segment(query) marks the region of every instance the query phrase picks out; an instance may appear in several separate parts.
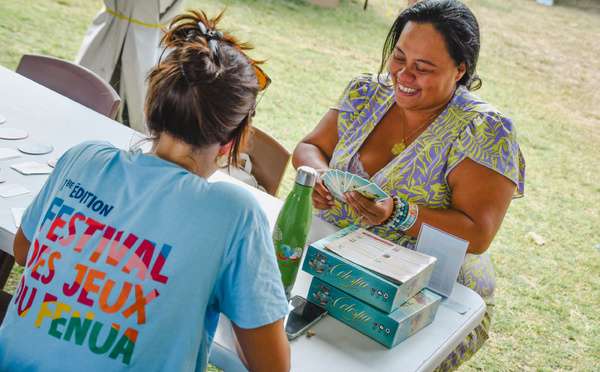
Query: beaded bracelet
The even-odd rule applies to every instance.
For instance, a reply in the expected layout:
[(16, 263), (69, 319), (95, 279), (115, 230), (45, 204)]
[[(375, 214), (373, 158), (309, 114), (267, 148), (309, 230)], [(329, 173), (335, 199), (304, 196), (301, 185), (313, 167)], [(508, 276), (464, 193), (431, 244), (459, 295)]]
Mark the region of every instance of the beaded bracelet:
[(396, 195), (392, 195), (394, 203), (392, 213), (388, 219), (382, 223), (382, 226), (388, 228), (399, 229), (405, 231), (412, 227), (416, 221), (418, 216), (418, 206), (403, 199), (398, 198)]
[(406, 215), (407, 209), (407, 202), (403, 199), (398, 198), (396, 195), (392, 195), (393, 200), (394, 204), (392, 212), (390, 216), (382, 225), (387, 228), (396, 228), (401, 221), (403, 221)]
[(418, 208), (417, 204), (407, 202), (408, 206), (406, 216), (401, 223), (400, 222), (397, 226), (398, 229), (405, 231), (412, 227), (416, 221), (418, 217)]
[(390, 215), (382, 224), (382, 226), (386, 227), (390, 227), (389, 224), (391, 222), (398, 210), (398, 206), (399, 202), (398, 203), (398, 198), (396, 195), (392, 195), (393, 203), (393, 207), (392, 211)]

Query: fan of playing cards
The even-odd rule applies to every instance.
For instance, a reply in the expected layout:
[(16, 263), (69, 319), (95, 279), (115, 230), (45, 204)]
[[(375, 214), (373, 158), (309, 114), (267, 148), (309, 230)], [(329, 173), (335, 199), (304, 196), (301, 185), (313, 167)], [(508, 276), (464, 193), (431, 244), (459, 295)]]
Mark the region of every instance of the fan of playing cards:
[(377, 186), (377, 185), (354, 174), (337, 170), (329, 169), (321, 175), (321, 179), (324, 181), (330, 192), (339, 199), (342, 200), (342, 194), (348, 191), (354, 191), (371, 200), (376, 202), (391, 197)]

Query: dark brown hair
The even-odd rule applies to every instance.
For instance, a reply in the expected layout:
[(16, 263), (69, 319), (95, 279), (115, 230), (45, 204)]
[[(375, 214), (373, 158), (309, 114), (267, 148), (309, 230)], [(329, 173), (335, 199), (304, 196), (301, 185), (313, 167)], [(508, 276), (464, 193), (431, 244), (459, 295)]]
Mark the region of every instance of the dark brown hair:
[(417, 3), (401, 12), (392, 27), (388, 35), (383, 49), (381, 66), (379, 71), (380, 75), (386, 68), (391, 54), (405, 26), (409, 21), (422, 24), (430, 24), (443, 36), (448, 53), (457, 67), (464, 62), (466, 69), (465, 75), (457, 82), (471, 90), (475, 90), (481, 87), (482, 82), (476, 73), (476, 67), (479, 55), (480, 43), (479, 25), (474, 15), (466, 5), (456, 0), (424, 0)]
[(240, 42), (226, 31), (220, 30), (223, 36), (217, 42), (217, 48), (211, 50), (205, 37), (198, 32), (198, 22), (203, 22), (209, 30), (217, 30), (216, 26), (223, 16), (223, 11), (215, 19), (209, 19), (204, 12), (191, 11), (175, 18), (161, 43), (165, 48), (162, 55), (168, 54), (150, 73), (147, 79), (148, 85), (145, 110), (149, 132), (152, 139), (159, 138), (161, 133), (166, 133), (190, 145), (196, 150), (218, 143), (223, 145), (232, 140), (232, 145), (229, 156), (232, 162), (236, 164), (238, 153), (242, 150), (250, 125), (251, 116), (260, 87), (254, 67), (258, 62), (248, 57), (244, 51), (252, 48), (249, 44)]

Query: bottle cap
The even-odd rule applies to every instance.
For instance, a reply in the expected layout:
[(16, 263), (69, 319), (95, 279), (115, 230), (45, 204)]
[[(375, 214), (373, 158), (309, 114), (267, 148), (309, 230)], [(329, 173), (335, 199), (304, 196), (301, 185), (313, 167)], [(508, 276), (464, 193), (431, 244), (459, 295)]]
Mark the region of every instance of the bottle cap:
[(315, 185), (317, 177), (317, 173), (315, 169), (307, 166), (300, 166), (297, 171), (295, 178), (295, 182), (303, 186), (312, 187)]

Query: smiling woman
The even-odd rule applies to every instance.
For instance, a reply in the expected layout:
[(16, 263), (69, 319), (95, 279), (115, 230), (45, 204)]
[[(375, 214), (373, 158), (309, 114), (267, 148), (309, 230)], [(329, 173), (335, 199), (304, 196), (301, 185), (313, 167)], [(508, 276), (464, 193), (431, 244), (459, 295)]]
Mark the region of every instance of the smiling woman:
[[(443, 36), (430, 24), (424, 23), (408, 22), (405, 27), (395, 47), (389, 62), (390, 75), (394, 84), (397, 88), (396, 95), (396, 103), (408, 113), (416, 113), (420, 115), (439, 114), (450, 100), (456, 89), (456, 83), (465, 75), (465, 62), (456, 65), (446, 50)], [(445, 53), (439, 53), (440, 49)]]
[(393, 25), (385, 42), (379, 74), (362, 74), (352, 80), (336, 103), (311, 133), (304, 138), (294, 151), (293, 166), (309, 165), (322, 173), (331, 168), (354, 173), (375, 183), (393, 197), (377, 202), (371, 201), (352, 191), (344, 194), (342, 200), (335, 199), (322, 181), (318, 181), (313, 194), (313, 203), (320, 217), (339, 226), (358, 225), (410, 249), (415, 249), (416, 238), (423, 222), (469, 241), (469, 246), (457, 281), (478, 292), (489, 306), (484, 320), (440, 366), (437, 370), (453, 370), (477, 351), (488, 337), (493, 302), (494, 272), (486, 251), (499, 229), (512, 198), (522, 196), (525, 164), (516, 140), (515, 128), (510, 120), (470, 92), (482, 85), (475, 72), (479, 51), (479, 26), (474, 16), (464, 4), (453, 0), (424, 0), (403, 11)]

